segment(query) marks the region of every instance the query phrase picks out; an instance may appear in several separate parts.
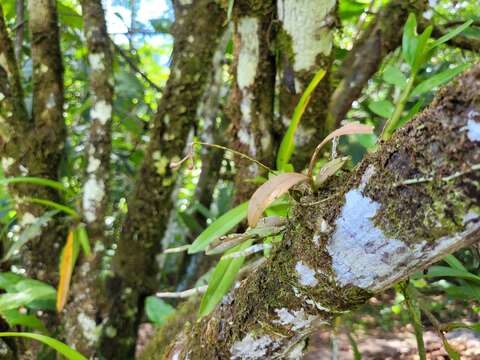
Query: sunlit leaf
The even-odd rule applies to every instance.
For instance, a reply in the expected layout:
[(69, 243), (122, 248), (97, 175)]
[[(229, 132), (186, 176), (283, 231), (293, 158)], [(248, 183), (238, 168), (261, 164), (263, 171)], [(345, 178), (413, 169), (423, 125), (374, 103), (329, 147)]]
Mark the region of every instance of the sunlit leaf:
[(418, 42), (417, 38), (416, 29), (417, 25), (415, 15), (412, 13), (410, 13), (404, 28), (402, 40), (402, 54), (405, 60), (409, 65), (413, 67), (415, 59), (416, 50)]
[(73, 270), (74, 246), (74, 236), (72, 231), (69, 231), (66, 244), (64, 248), (60, 266), (60, 278), (58, 286), (56, 306), (57, 312), (61, 312), (66, 303), (69, 289), (70, 285), (71, 277)]
[(248, 212), (247, 217), (249, 226), (253, 228), (261, 217), (265, 209), (276, 199), (287, 192), (291, 187), (303, 181), (309, 180), (308, 176), (298, 173), (284, 173), (273, 177), (257, 189), (250, 199), (248, 205)]
[(284, 167), (289, 161), (294, 151), (295, 143), (294, 144), (295, 133), (302, 116), (309, 102), (311, 96), (316, 87), (326, 74), (326, 70), (320, 69), (315, 75), (305, 90), (294, 110), (292, 119), (280, 145), (277, 155), (276, 166), (278, 170), (285, 170)]
[(17, 309), (22, 306), (26, 306), (38, 299), (47, 299), (55, 296), (55, 289), (50, 286), (39, 281), (35, 281), (30, 279), (26, 279), (19, 282), (11, 292), (0, 295), (0, 313), (8, 310)]
[(480, 277), (467, 271), (465, 271), (449, 267), (443, 266), (431, 266), (428, 271), (424, 276), (425, 278), (444, 277), (453, 277), (460, 278), (468, 280), (480, 281)]
[(86, 257), (92, 256), (91, 255), (91, 249), (88, 234), (84, 225), (79, 225), (75, 230), (75, 235)]
[(208, 245), (214, 240), (220, 236), (224, 235), (241, 222), (247, 215), (248, 202), (245, 202), (228, 211), (213, 222), (198, 236), (189, 248), (188, 253), (191, 254), (205, 250)]
[(72, 349), (63, 343), (57, 340), (47, 336), (33, 333), (21, 332), (1, 332), (0, 337), (22, 337), (31, 339), (39, 341), (56, 350), (56, 351), (70, 360), (86, 360), (88, 359), (76, 351)]

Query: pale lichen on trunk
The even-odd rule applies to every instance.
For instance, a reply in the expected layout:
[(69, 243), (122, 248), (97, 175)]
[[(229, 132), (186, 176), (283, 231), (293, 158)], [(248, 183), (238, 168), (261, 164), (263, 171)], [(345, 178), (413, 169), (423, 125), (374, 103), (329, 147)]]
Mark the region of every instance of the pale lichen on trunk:
[(336, 25), (336, 13), (337, 1), (333, 0), (320, 2), (313, 0), (277, 0), (277, 9), (279, 24), (279, 30), (277, 36), (277, 45), (281, 55), (280, 61), (277, 65), (280, 79), (280, 116), (284, 127), (288, 126), (292, 118), (295, 107), (304, 91), (317, 71), (321, 69), (326, 70), (327, 74), (312, 95), (311, 102), (303, 115), (295, 136), (296, 149), (292, 161), (297, 169), (302, 169), (308, 161), (310, 155), (321, 138), (331, 131), (332, 124), (329, 124), (326, 110), (331, 90), (329, 78), (330, 70), (333, 60), (333, 35)]
[[(267, 262), (252, 273), (225, 297), (213, 312), (196, 323), (172, 344), (164, 359), (203, 359), (208, 358), (231, 359), (274, 359), (300, 355), (303, 348), (301, 341), (312, 331), (328, 324), (339, 314), (350, 311), (370, 298), (376, 292), (384, 290), (398, 281), (438, 260), (443, 256), (478, 240), (480, 235), (480, 175), (477, 167), (480, 162), (479, 144), (468, 121), (480, 124), (480, 65), (477, 65), (439, 93), (430, 107), (401, 129), (375, 153), (367, 156), (354, 172), (331, 179), (325, 188), (313, 193), (305, 187), (298, 188), (304, 198), (293, 208), (286, 234)], [(428, 176), (428, 181), (413, 182), (409, 180)], [(329, 202), (314, 202), (327, 197), (333, 197)]]
[[(271, 164), (275, 147), (273, 135), (273, 116), (275, 69), (274, 57), (269, 45), (272, 41), (271, 22), (275, 8), (273, 0), (252, 7), (248, 1), (239, 1), (235, 3), (234, 30), (234, 56), (235, 60), (234, 69), (234, 84), (230, 104), (233, 140), (233, 148), (267, 164)], [(240, 202), (246, 200), (253, 190), (252, 184), (246, 181), (262, 174), (257, 165), (239, 157), (236, 161), (236, 201)]]
[(85, 181), (83, 187), (82, 208), (90, 243), (94, 244), (94, 252), (90, 258), (81, 257), (74, 273), (70, 295), (66, 308), (62, 315), (63, 322), (65, 329), (67, 343), (74, 347), (83, 354), (90, 357), (97, 353), (102, 325), (106, 318), (105, 309), (106, 302), (104, 285), (100, 279), (102, 259), (107, 243), (105, 237), (105, 219), (108, 208), (109, 178), (111, 143), (111, 130), (113, 99), (113, 80), (112, 57), (103, 8), (100, 0), (82, 0), (82, 9), (84, 24), (84, 31), (87, 42), (89, 69), (90, 96), (92, 101), (90, 112), (90, 128), (85, 147), (86, 167)]

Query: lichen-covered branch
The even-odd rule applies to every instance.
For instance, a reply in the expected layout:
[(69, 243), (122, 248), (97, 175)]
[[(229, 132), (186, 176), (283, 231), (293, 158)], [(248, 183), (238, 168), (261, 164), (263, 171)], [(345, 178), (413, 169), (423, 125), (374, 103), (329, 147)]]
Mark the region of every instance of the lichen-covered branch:
[(331, 97), (329, 108), (330, 113), (336, 126), (344, 119), (352, 104), (360, 95), (368, 80), (373, 76), (388, 53), (392, 51), (400, 45), (402, 34), (402, 30), (409, 13), (419, 14), (423, 12), (427, 5), (425, 0), (404, 1), (400, 0), (391, 0), (376, 16), (374, 20), (362, 34), (342, 64), (339, 73), (341, 80)]
[(296, 132), (296, 149), (292, 161), (297, 169), (304, 169), (313, 150), (321, 138), (325, 137), (332, 130), (332, 124), (328, 124), (327, 111), (331, 90), (329, 78), (330, 69), (333, 59), (333, 35), (336, 25), (336, 0), (323, 1), (307, 0), (277, 0), (277, 6), (279, 29), (277, 36), (278, 49), (281, 53), (281, 63), (277, 64), (277, 71), (280, 75), (280, 92), (279, 97), (281, 122), (287, 127), (291, 121), (294, 109), (298, 102), (300, 97), (318, 70), (322, 69), (328, 72), (313, 94)]
[(160, 286), (160, 274), (155, 256), (161, 252), (161, 241), (173, 205), (171, 197), (176, 180), (177, 172), (169, 166), (170, 162), (179, 160), (186, 147), (187, 137), (194, 123), (198, 105), (201, 100), (210, 69), (213, 55), (222, 32), (224, 13), (216, 2), (211, 0), (185, 1), (174, 1), (175, 21), (173, 32), (175, 41), (172, 58), (171, 74), (165, 88), (150, 134), (150, 140), (134, 191), (128, 202), (128, 213), (122, 228), (117, 250), (113, 261), (115, 276), (110, 282), (110, 289), (115, 298), (105, 330), (102, 348), (104, 357), (115, 359), (128, 359), (132, 357), (135, 343), (136, 328), (141, 314), (145, 294), (155, 292)]
[(103, 283), (100, 276), (103, 251), (107, 245), (105, 239), (105, 219), (108, 207), (110, 156), (111, 150), (111, 132), (113, 97), (113, 78), (111, 49), (101, 0), (83, 0), (81, 4), (88, 52), (90, 96), (92, 100), (90, 112), (90, 128), (86, 143), (86, 177), (83, 189), (83, 216), (86, 222), (90, 241), (94, 244), (95, 251), (90, 258), (81, 258), (74, 276), (70, 293), (70, 300), (63, 315), (67, 342), (85, 355), (89, 357), (96, 353), (102, 323), (106, 317), (103, 304), (106, 302)]
[[(330, 325), (339, 314), (353, 310), (376, 293), (382, 291), (416, 271), (423, 269), (443, 256), (480, 239), (480, 171), (467, 171), (480, 162), (480, 64), (458, 78), (436, 96), (436, 100), (421, 114), (402, 128), (374, 154), (369, 154), (353, 172), (331, 180), (325, 188), (313, 194), (307, 185), (296, 188), (302, 199), (293, 209), (286, 234), (267, 261), (238, 285), (217, 307), (212, 313), (190, 327), (171, 346), (163, 359), (299, 359), (303, 350), (305, 337), (319, 327)], [(405, 180), (427, 176), (432, 177), (431, 181), (402, 185)], [(318, 203), (319, 199), (333, 197), (330, 201)], [(464, 176), (449, 176), (463, 170)]]
[[(232, 86), (232, 94), (229, 107), (231, 115), (233, 141), (232, 147), (237, 150), (267, 164), (272, 164), (274, 151), (273, 122), (275, 79), (275, 59), (270, 46), (272, 42), (272, 26), (271, 22), (275, 13), (275, 1), (269, 0), (253, 6), (250, 1), (235, 1), (234, 32), (234, 82)], [(262, 173), (258, 166), (245, 159), (237, 158), (236, 163), (237, 176), (235, 182), (236, 202), (245, 201), (251, 194), (253, 190), (252, 182), (247, 182)]]

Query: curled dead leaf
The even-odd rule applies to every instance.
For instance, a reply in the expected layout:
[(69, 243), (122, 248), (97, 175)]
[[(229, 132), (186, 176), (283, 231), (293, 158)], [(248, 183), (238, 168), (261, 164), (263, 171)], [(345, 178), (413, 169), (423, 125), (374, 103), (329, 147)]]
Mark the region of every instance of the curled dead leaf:
[(249, 201), (247, 217), (249, 226), (254, 228), (261, 217), (264, 210), (276, 199), (287, 192), (291, 187), (303, 181), (309, 180), (309, 177), (299, 173), (284, 173), (273, 177), (257, 189)]
[(316, 148), (311, 158), (308, 170), (308, 176), (311, 177), (314, 165), (315, 165), (316, 159), (321, 148), (333, 138), (345, 135), (360, 134), (368, 134), (373, 133), (374, 127), (370, 125), (368, 125), (357, 123), (347, 123), (347, 124), (332, 132), (328, 135), (325, 138)]

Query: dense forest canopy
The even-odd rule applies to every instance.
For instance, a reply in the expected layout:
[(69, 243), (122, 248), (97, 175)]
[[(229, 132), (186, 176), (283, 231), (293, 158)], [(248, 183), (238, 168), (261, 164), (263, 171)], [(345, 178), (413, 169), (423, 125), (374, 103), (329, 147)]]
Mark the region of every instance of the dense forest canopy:
[[(479, 333), (480, 295), (480, 75), (480, 6), (477, 1), (397, 0), (2, 0), (0, 4), (0, 145), (2, 169), (0, 179), (0, 357), (7, 359), (205, 359), (254, 359), (373, 358), (362, 339), (374, 340), (379, 331), (411, 331), (417, 344), (408, 358), (434, 358), (426, 340), (429, 331), (436, 336), (441, 355), (453, 359), (480, 357), (480, 340), (465, 349), (451, 341), (454, 332)], [(375, 354), (381, 358), (406, 358), (398, 352)]]

